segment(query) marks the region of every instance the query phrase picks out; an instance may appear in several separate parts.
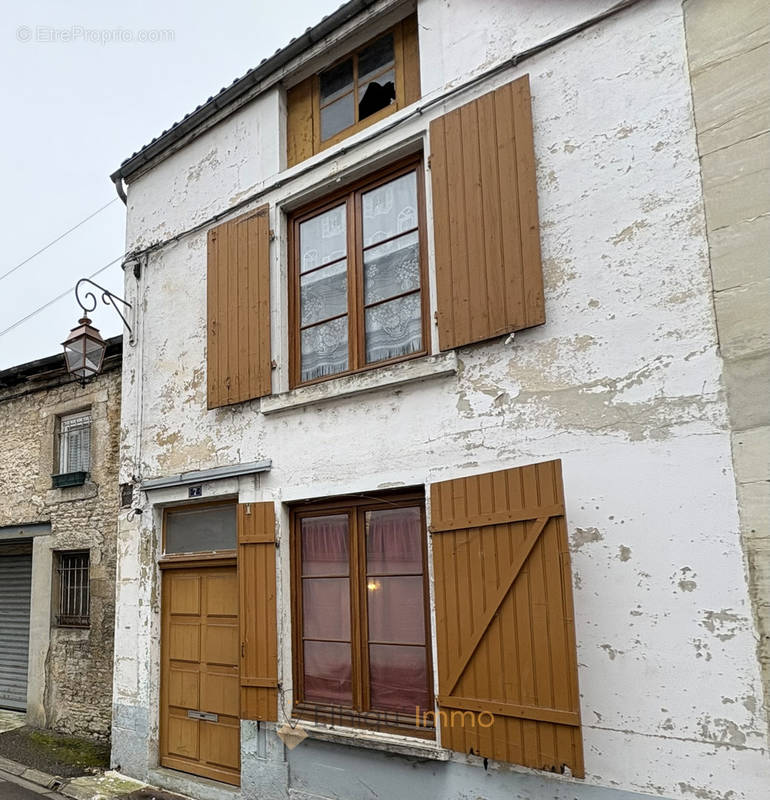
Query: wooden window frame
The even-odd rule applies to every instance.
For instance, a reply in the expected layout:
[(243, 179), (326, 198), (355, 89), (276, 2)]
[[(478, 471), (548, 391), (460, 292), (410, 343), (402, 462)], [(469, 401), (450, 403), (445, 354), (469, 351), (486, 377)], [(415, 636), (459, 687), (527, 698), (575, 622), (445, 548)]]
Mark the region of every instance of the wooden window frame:
[(166, 541), (167, 519), (169, 512), (181, 511), (229, 505), (235, 507), (237, 512), (237, 499), (222, 499), (198, 503), (182, 503), (167, 507), (163, 509), (161, 544), (161, 555), (158, 561), (159, 568), (163, 569), (184, 568), (205, 562), (213, 565), (226, 566), (235, 565), (237, 558), (237, 548), (229, 549), (205, 551), (193, 551), (189, 553), (166, 554)]
[[(405, 85), (404, 58), (404, 42), (402, 22), (399, 22), (328, 65), (316, 75), (313, 84), (313, 112), (317, 122), (314, 132), (314, 145), (316, 153), (334, 145), (403, 108), (407, 106)], [(393, 102), (362, 120), (358, 120), (359, 108), (358, 93), (360, 88), (358, 84), (358, 58), (360, 53), (371, 45), (389, 34), (393, 34), (393, 43), (394, 59), (393, 66), (396, 97)], [(353, 60), (353, 86), (355, 122), (327, 139), (321, 141), (321, 116), (320, 75), (348, 60)], [(382, 73), (389, 71), (383, 68)]]
[[(290, 509), (291, 555), (292, 658), (294, 680), (292, 717), (300, 719), (435, 740), (435, 727), (427, 722), (424, 713), (419, 726), (415, 724), (415, 715), (371, 708), (368, 669), (368, 626), (366, 610), (366, 552), (364, 516), (367, 511), (419, 506), (421, 514), (426, 665), (428, 681), (428, 703), (424, 711), (433, 711), (435, 704), (430, 611), (427, 533), (424, 490), (338, 498), (295, 505)], [(350, 708), (304, 700), (304, 670), (302, 598), (302, 563), (300, 525), (302, 519), (335, 514), (348, 513), (350, 522), (349, 537), (349, 570), (351, 625), (351, 655), (352, 661), (351, 684), (353, 704)], [(375, 720), (366, 718), (374, 714)]]
[[(289, 219), (289, 316), (290, 388), (315, 384), (428, 355), (430, 351), (430, 341), (425, 194), (423, 158), (421, 154), (409, 157), (358, 180), (292, 213)], [(417, 195), (418, 238), (422, 348), (417, 352), (367, 364), (365, 360), (365, 321), (361, 195), (413, 171), (416, 173)], [(346, 207), (347, 308), (348, 326), (348, 370), (303, 381), (301, 377), (301, 331), (300, 300), (301, 268), (299, 228), (300, 224), (340, 204), (344, 200)], [(397, 295), (386, 300), (399, 299)]]

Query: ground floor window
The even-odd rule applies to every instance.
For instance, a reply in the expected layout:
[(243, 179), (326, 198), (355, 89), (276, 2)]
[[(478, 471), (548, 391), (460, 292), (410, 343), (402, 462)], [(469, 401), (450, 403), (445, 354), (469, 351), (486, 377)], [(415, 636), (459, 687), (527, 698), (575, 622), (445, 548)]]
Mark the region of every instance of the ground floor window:
[(346, 499), (296, 507), (293, 511), (293, 555), (295, 638), (295, 715), (384, 730), (411, 730), (421, 735), (433, 735), (422, 726), (423, 712), (433, 709), (426, 562), (426, 533), (423, 494), (416, 494)]
[(90, 620), (89, 551), (71, 551), (57, 553), (58, 598), (56, 620), (58, 626), (77, 627), (89, 627)]

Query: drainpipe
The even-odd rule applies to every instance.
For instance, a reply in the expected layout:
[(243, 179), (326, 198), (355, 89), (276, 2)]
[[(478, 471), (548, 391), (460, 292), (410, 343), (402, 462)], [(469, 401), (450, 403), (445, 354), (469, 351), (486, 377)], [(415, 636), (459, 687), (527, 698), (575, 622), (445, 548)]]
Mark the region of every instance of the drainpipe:
[(113, 181), (118, 195), (124, 204), (127, 205), (127, 196), (123, 184), (122, 178), (117, 175), (113, 177)]

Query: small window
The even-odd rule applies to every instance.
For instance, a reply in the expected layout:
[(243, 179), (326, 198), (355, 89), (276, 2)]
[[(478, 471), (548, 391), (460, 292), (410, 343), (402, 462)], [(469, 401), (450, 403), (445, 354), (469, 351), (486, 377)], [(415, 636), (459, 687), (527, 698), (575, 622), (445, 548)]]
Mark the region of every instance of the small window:
[(422, 719), (423, 710), (433, 710), (431, 678), (423, 500), (418, 495), (335, 503), (320, 510), (310, 505), (294, 511), (294, 541), (296, 632), (296, 714), (321, 720), (334, 717), (338, 722), (429, 736), (433, 731), (415, 730), (415, 719)]
[(295, 386), (426, 353), (427, 343), (421, 193), (422, 171), (420, 163), (413, 163), (352, 188), (337, 199), (301, 213), (293, 219), (294, 260), (293, 382)]
[(57, 559), (58, 587), (58, 602), (56, 618), (57, 625), (65, 627), (89, 627), (90, 620), (89, 551), (78, 551), (76, 552), (60, 552)]
[(90, 468), (91, 430), (91, 412), (82, 412), (77, 414), (61, 417), (59, 431), (59, 473), (64, 474), (88, 472)]
[(321, 126), (321, 142), (324, 143), (337, 134), (396, 102), (394, 35), (390, 32), (367, 46), (352, 56), (320, 74), (319, 79), (320, 89), (319, 102)]
[(412, 14), (391, 28), (321, 71), (292, 86), (287, 92), (287, 163), (292, 166), (387, 116), (416, 102), (421, 97), (417, 14)]
[(165, 554), (172, 555), (235, 550), (237, 537), (236, 526), (236, 508), (234, 504), (174, 509), (166, 512), (165, 523)]

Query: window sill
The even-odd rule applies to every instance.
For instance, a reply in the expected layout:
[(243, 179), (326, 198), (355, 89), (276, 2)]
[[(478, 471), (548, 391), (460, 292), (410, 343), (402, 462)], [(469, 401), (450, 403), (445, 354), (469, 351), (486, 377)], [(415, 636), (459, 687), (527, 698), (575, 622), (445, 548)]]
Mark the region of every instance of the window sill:
[(457, 370), (457, 357), (454, 351), (421, 358), (334, 379), (304, 387), (300, 387), (285, 393), (262, 397), (260, 409), (264, 415), (303, 407), (317, 403), (351, 396), (384, 388), (393, 388), (409, 383), (455, 374)]
[(300, 719), (292, 719), (292, 723), (304, 731), (309, 739), (399, 754), (416, 758), (440, 761), (449, 761), (450, 751), (431, 741), (409, 737), (350, 728), (341, 728), (310, 722)]
[(74, 472), (54, 474), (52, 477), (52, 488), (67, 488), (85, 485), (89, 473), (85, 471), (76, 471)]

